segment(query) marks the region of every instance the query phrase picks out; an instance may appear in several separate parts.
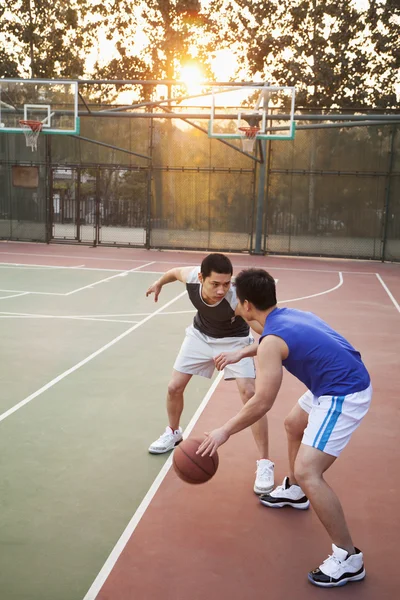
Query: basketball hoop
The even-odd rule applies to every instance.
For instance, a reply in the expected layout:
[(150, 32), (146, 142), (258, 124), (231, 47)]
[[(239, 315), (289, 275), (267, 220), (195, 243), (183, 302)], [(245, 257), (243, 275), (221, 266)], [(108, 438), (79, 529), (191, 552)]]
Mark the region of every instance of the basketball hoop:
[(257, 126), (244, 126), (237, 128), (241, 136), (242, 150), (248, 153), (252, 153), (254, 148), (255, 143), (257, 134), (261, 129)]
[(23, 130), (25, 136), (26, 142), (26, 146), (31, 148), (33, 151), (37, 150), (37, 143), (39, 135), (43, 127), (43, 123), (39, 121), (29, 120), (20, 120), (19, 122)]

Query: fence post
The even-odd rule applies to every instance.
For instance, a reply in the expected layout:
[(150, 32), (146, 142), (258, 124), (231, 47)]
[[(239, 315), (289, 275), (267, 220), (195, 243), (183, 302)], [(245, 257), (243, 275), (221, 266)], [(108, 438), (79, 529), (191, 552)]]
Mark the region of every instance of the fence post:
[(51, 136), (49, 135), (44, 136), (45, 142), (45, 150), (46, 154), (45, 165), (47, 189), (46, 192), (46, 243), (49, 244), (52, 237), (53, 219), (53, 173), (51, 155)]
[(76, 179), (75, 180), (75, 206), (76, 210), (75, 214), (76, 224), (76, 241), (80, 241), (81, 237), (80, 230), (81, 226), (80, 219), (80, 206), (81, 184), (81, 168), (77, 167), (74, 171)]
[(100, 234), (100, 229), (99, 231), (100, 225), (100, 177), (101, 173), (99, 165), (97, 166), (96, 171), (96, 182), (95, 205), (95, 222), (94, 233), (95, 233), (94, 237), (93, 246), (95, 247), (99, 244)]
[(150, 250), (151, 244), (151, 210), (152, 192), (153, 170), (153, 135), (154, 127), (153, 118), (151, 118), (150, 122), (148, 155), (150, 156), (150, 160), (148, 161), (147, 182), (147, 199), (146, 222), (146, 236), (145, 247)]
[(258, 169), (257, 203), (256, 214), (256, 230), (254, 254), (263, 254), (262, 243), (262, 238), (264, 206), (265, 188), (267, 165), (267, 159), (266, 152), (267, 144), (266, 140), (261, 140), (263, 163), (260, 163)]
[(391, 186), (391, 178), (393, 170), (394, 154), (394, 141), (396, 132), (396, 128), (392, 128), (390, 131), (389, 150), (389, 162), (385, 188), (385, 199), (383, 219), (382, 238), (382, 262), (386, 261), (385, 260), (386, 248), (387, 236), (389, 213), (390, 196)]

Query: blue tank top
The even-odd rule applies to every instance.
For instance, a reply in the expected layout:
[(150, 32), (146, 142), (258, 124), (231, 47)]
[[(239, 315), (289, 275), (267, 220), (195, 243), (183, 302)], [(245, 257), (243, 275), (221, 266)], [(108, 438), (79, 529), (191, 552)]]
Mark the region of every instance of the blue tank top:
[(276, 308), (268, 315), (260, 342), (266, 335), (274, 335), (284, 339), (289, 349), (289, 356), (282, 362), (285, 368), (307, 386), (316, 397), (324, 395), (341, 396), (361, 391), (367, 388), (371, 382), (368, 372), (361, 359), (360, 353), (353, 348), (349, 342), (313, 313), (287, 308)]

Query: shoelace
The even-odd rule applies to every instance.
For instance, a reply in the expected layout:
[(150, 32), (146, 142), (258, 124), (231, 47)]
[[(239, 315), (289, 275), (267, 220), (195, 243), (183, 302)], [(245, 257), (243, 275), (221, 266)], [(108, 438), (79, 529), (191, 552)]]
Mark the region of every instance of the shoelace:
[(271, 466), (267, 465), (262, 465), (257, 467), (256, 472), (257, 475), (262, 477), (265, 475), (270, 475), (272, 470)]
[(165, 431), (160, 437), (159, 440), (162, 441), (168, 440), (168, 439), (174, 435), (172, 432)]
[(324, 560), (324, 564), (325, 563), (332, 561), (334, 562), (339, 566), (341, 566), (343, 562), (334, 554), (330, 555), (329, 555), (327, 559)]

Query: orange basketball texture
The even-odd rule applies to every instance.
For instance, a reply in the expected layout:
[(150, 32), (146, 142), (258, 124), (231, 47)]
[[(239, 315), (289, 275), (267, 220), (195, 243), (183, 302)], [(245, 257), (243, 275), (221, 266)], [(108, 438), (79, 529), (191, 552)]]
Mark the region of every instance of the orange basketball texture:
[(204, 483), (212, 478), (217, 470), (219, 462), (218, 454), (216, 453), (211, 457), (208, 455), (203, 457), (196, 454), (199, 446), (204, 440), (192, 438), (185, 439), (175, 448), (173, 456), (173, 464), (175, 471), (180, 478), (187, 483), (196, 484)]

